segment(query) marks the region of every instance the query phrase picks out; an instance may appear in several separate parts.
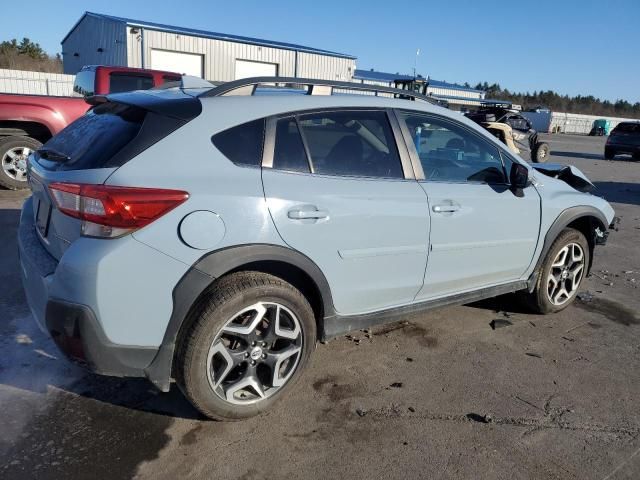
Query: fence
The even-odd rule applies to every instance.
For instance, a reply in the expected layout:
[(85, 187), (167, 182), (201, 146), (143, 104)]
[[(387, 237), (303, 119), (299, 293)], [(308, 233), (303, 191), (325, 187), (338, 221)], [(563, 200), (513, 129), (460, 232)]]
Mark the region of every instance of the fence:
[(58, 74), (6, 69), (0, 69), (0, 93), (30, 94), (35, 95), (72, 96), (75, 75)]
[(553, 112), (549, 131), (552, 133), (563, 133), (588, 135), (592, 130), (595, 119), (605, 118), (611, 121), (611, 128), (613, 128), (619, 123), (623, 121), (634, 121), (634, 119), (630, 119), (615, 117), (607, 117), (590, 115), (576, 114), (557, 112)]

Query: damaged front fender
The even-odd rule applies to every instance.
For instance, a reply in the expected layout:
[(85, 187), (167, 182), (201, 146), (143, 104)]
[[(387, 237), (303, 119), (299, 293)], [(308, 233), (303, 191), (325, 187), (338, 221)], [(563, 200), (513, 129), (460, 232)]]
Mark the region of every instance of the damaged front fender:
[(531, 165), (535, 170), (546, 175), (563, 181), (576, 190), (585, 193), (593, 191), (595, 188), (594, 184), (578, 169), (575, 167), (570, 165), (554, 164), (548, 164), (535, 164)]

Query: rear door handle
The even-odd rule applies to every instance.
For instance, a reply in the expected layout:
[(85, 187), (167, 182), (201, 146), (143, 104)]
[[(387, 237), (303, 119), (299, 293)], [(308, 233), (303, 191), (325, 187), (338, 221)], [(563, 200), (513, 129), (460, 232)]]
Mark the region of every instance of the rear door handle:
[(320, 210), (314, 207), (308, 206), (303, 207), (305, 208), (295, 208), (288, 211), (288, 218), (295, 220), (316, 219), (323, 219), (328, 218), (329, 214), (326, 210)]
[(433, 205), (432, 210), (436, 213), (450, 213), (455, 212), (460, 210), (460, 206), (458, 205), (454, 205), (445, 204), (441, 205)]

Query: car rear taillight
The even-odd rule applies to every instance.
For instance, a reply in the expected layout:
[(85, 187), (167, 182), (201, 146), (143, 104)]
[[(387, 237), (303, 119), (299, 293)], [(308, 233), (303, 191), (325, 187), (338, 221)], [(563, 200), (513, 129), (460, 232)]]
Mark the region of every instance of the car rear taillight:
[(82, 220), (82, 234), (86, 236), (105, 238), (115, 238), (134, 231), (147, 225), (184, 202), (190, 196), (187, 192), (175, 190), (87, 184), (57, 183), (50, 183), (49, 189), (58, 209), (63, 213), (72, 217)]

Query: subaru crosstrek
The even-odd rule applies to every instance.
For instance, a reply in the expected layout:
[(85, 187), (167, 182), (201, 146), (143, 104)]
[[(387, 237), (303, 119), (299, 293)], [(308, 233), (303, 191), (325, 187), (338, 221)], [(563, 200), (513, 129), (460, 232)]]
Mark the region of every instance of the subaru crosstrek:
[[(36, 320), (68, 357), (103, 375), (146, 377), (164, 392), (174, 380), (200, 412), (215, 419), (243, 419), (268, 409), (299, 377), (318, 341), (399, 318), (410, 312), (516, 292), (538, 313), (558, 312), (572, 302), (590, 268), (595, 246), (605, 241), (615, 213), (604, 199), (586, 192), (594, 186), (574, 167), (544, 164), (533, 168), (469, 119), (423, 100), (428, 98), (380, 87), (309, 80), (273, 78), (235, 81), (216, 87), (197, 85), (109, 95), (30, 157), (28, 172), (32, 194), (23, 207), (18, 235), (25, 295)], [(379, 95), (352, 94), (370, 88)]]

